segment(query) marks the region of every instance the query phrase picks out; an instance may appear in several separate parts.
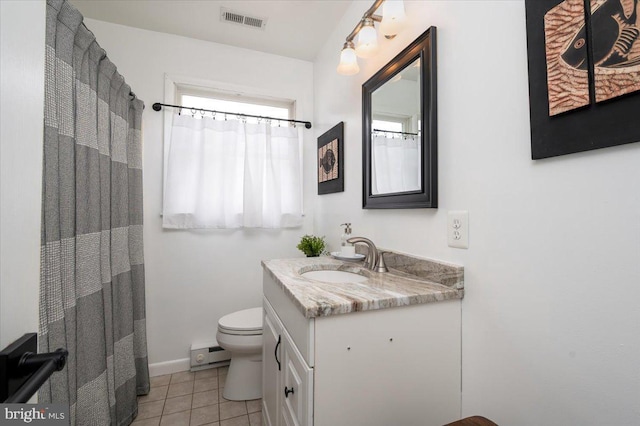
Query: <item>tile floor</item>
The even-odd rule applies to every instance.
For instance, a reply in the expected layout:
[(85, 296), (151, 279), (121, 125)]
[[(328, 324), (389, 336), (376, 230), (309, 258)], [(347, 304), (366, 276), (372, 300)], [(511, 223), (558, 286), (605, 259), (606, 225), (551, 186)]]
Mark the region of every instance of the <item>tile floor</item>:
[(217, 426), (261, 426), (262, 415), (261, 408), (261, 400), (237, 401), (228, 401), (222, 395), (228, 367), (221, 367), (195, 372), (184, 372), (151, 378), (151, 390), (149, 394), (138, 398), (138, 415), (132, 425), (139, 426), (198, 426), (202, 425)]

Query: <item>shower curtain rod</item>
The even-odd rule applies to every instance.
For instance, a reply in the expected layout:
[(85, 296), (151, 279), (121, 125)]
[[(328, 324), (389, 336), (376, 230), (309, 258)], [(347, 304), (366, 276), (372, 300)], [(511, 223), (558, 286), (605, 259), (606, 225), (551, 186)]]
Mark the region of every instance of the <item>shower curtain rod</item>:
[(373, 132), (390, 133), (406, 135), (410, 135), (415, 136), (419, 135), (418, 133), (402, 132), (396, 131), (392, 131), (377, 129), (373, 129)]
[(157, 111), (161, 110), (163, 106), (167, 107), (183, 109), (189, 111), (195, 111), (208, 112), (218, 114), (233, 115), (238, 116), (255, 118), (267, 120), (286, 122), (297, 123), (304, 124), (306, 129), (310, 129), (312, 126), (311, 122), (307, 121), (302, 121), (290, 119), (285, 119), (269, 117), (246, 114), (205, 109), (201, 108), (194, 108), (185, 106), (160, 103), (154, 103), (152, 106), (153, 110)]

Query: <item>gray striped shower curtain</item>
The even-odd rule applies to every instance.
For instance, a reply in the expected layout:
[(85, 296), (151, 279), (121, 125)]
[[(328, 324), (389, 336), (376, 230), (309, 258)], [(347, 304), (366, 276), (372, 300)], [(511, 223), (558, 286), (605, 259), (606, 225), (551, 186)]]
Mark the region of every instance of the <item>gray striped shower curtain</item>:
[(144, 104), (133, 93), (84, 24), (82, 15), (65, 0), (47, 0), (46, 24), (45, 104), (39, 348), (42, 353), (62, 347), (70, 351), (67, 365), (62, 372), (55, 373), (39, 392), (39, 402), (70, 404), (71, 425), (129, 425), (137, 413), (137, 395), (149, 392), (149, 382), (146, 339), (143, 247), (141, 117)]

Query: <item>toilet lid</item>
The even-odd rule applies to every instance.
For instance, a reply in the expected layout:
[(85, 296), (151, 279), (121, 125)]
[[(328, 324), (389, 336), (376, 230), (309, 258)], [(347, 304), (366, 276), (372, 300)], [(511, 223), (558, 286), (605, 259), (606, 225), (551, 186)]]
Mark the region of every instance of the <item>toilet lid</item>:
[(219, 320), (218, 324), (221, 329), (233, 331), (261, 331), (263, 327), (263, 322), (262, 318), (263, 312), (262, 308), (253, 308), (239, 311), (226, 315)]

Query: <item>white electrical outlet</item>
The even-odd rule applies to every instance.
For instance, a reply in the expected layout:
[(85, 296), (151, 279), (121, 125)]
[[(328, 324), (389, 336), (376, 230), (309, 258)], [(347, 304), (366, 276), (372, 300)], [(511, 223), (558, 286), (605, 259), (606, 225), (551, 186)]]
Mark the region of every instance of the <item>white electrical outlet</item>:
[(468, 211), (448, 211), (448, 218), (447, 232), (448, 238), (448, 245), (451, 247), (467, 249), (469, 246), (469, 230)]

